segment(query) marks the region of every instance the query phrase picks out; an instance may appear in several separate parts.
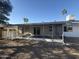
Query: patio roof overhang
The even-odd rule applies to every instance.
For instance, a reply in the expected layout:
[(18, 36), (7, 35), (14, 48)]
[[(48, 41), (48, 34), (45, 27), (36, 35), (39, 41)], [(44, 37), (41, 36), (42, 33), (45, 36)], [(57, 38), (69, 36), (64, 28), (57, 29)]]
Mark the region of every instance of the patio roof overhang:
[(37, 23), (33, 23), (21, 24), (11, 24), (11, 26), (20, 26), (18, 25), (22, 26), (21, 25), (27, 26), (26, 25), (30, 26), (28, 25), (54, 25), (61, 24), (65, 24), (67, 22), (65, 21), (57, 21), (53, 22), (45, 22)]

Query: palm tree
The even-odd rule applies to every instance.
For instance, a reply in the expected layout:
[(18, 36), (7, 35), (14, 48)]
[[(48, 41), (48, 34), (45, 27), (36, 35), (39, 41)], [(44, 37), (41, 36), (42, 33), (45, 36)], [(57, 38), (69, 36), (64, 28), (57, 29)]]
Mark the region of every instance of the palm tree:
[(62, 11), (62, 15), (68, 14), (67, 13), (67, 9), (63, 9)]
[(26, 17), (23, 18), (25, 19), (23, 19), (25, 24), (30, 20)]
[(12, 6), (10, 2), (10, 0), (0, 0), (0, 24), (6, 24), (9, 19), (7, 16), (10, 16), (10, 12), (12, 12)]

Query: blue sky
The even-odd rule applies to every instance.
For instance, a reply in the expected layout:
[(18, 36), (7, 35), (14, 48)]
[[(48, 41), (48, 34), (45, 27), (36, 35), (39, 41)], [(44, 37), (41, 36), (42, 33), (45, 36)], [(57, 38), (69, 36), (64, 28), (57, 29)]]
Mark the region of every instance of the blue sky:
[(10, 16), (10, 21), (9, 22), (13, 24), (19, 23), (17, 24), (24, 23), (23, 18), (26, 17), (29, 19), (29, 23), (41, 22), (45, 22), (49, 21), (49, 22), (53, 21), (57, 20), (55, 21), (60, 21), (64, 20), (65, 22), (65, 16), (67, 15), (62, 15), (61, 12), (64, 8), (68, 10), (68, 14), (72, 14), (76, 16), (76, 19), (79, 19), (79, 0), (11, 0), (11, 2), (13, 6), (13, 10)]

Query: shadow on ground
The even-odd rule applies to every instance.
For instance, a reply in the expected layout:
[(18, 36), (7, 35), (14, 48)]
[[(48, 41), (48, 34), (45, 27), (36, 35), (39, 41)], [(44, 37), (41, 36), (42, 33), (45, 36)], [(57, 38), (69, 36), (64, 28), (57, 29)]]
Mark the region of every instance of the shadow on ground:
[[(20, 46), (0, 46), (0, 59), (4, 58), (9, 59), (78, 59), (79, 57), (78, 53), (79, 51), (75, 46), (63, 46), (62, 44), (56, 43), (52, 43), (42, 42), (38, 42), (38, 43), (26, 45)], [(21, 43), (23, 43), (22, 41)]]

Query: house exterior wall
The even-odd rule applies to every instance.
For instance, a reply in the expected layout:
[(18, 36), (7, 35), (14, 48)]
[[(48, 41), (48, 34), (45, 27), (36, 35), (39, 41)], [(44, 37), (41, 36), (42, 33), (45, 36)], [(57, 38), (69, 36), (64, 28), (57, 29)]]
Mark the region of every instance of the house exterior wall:
[[(56, 25), (37, 25), (25, 26), (23, 28), (23, 35), (24, 33), (28, 33), (28, 32), (32, 34), (33, 36), (34, 34), (34, 27), (40, 27), (40, 35), (43, 36), (48, 36), (54, 38), (60, 38), (61, 37), (63, 32), (62, 25), (60, 24)], [(52, 26), (52, 31), (49, 30), (49, 26)]]
[(59, 25), (54, 25), (53, 28), (53, 37), (56, 38), (61, 38), (62, 36), (63, 31), (63, 27), (62, 24), (57, 24)]
[[(53, 25), (49, 24), (45, 25), (44, 24), (42, 25), (23, 25), (9, 26), (4, 28), (4, 30), (2, 34), (3, 38), (10, 38), (23, 35), (30, 33), (33, 35), (34, 35), (34, 27), (39, 27), (40, 29), (40, 35), (43, 36), (48, 36), (52, 38), (61, 38), (63, 31), (63, 29), (62, 24), (51, 24)], [(50, 29), (51, 26), (51, 31)]]
[(53, 34), (52, 31), (49, 30), (49, 26), (50, 26), (54, 27), (51, 25), (44, 25), (42, 26), (41, 27), (41, 35), (44, 36), (48, 36), (52, 37)]
[(5, 27), (2, 32), (2, 38), (11, 39), (12, 39), (19, 35), (18, 27), (16, 26), (8, 26), (10, 27)]
[(63, 35), (64, 43), (70, 43), (79, 44), (79, 23), (72, 23), (72, 32), (64, 32), (64, 37)]
[(74, 32), (79, 32), (79, 23), (75, 23), (77, 24), (72, 24), (73, 33)]
[(64, 32), (64, 37), (70, 37), (71, 38), (72, 37), (76, 39), (78, 37), (79, 39), (79, 23), (72, 23), (72, 31), (70, 32)]
[[(45, 26), (39, 25), (40, 26), (35, 25), (33, 26), (31, 26), (27, 27), (27, 25), (24, 32), (28, 32), (33, 34), (31, 35), (34, 35), (34, 27), (40, 27), (40, 35), (43, 36), (52, 36), (52, 31), (49, 31), (49, 26), (43, 25)], [(28, 29), (27, 30), (27, 28), (28, 28)]]
[(22, 34), (28, 33), (26, 32), (32, 33), (32, 28), (31, 30), (30, 26), (23, 26), (22, 30)]

